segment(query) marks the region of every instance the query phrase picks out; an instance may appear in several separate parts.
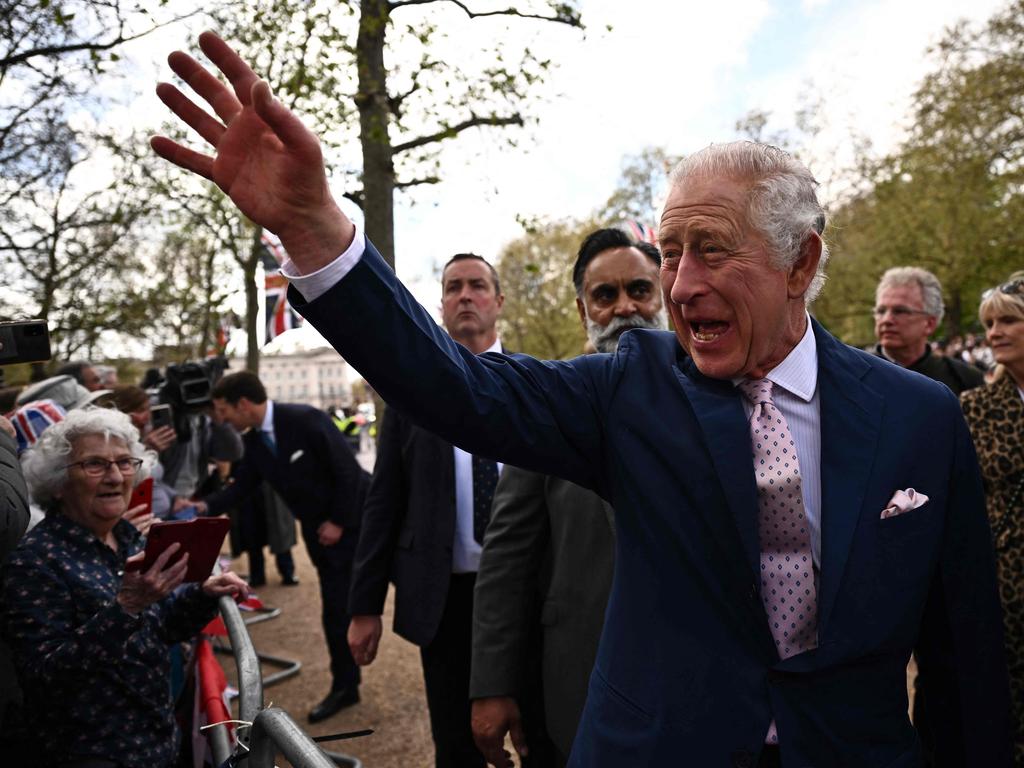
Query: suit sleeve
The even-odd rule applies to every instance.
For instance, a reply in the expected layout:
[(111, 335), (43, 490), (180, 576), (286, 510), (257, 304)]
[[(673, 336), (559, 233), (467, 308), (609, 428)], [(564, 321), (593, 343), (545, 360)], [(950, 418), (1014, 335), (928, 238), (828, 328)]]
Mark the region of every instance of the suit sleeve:
[(232, 474), (233, 482), (221, 490), (209, 495), (203, 499), (207, 505), (209, 515), (217, 515), (224, 514), (231, 508), (240, 507), (245, 500), (251, 495), (262, 482), (262, 477), (246, 454), (235, 466)]
[(332, 489), (333, 496), (329, 504), (329, 520), (335, 524), (344, 528), (360, 528), (366, 483), (366, 472), (362, 469), (342, 433), (328, 416), (318, 411), (312, 411), (310, 415), (309, 433), (312, 439), (317, 443), (316, 450), (326, 458), (333, 480)]
[[(917, 653), (927, 711), (927, 720), (935, 740), (935, 765), (939, 767), (971, 765), (1012, 766), (1010, 704), (1002, 620), (991, 535), (987, 519), (981, 476), (968, 430), (957, 404), (952, 419), (955, 430), (955, 455), (949, 475), (949, 504), (939, 566), (926, 605)], [(956, 404), (956, 398), (949, 392), (949, 402)]]
[(343, 357), (368, 380), (389, 405), (398, 408), (416, 424), (471, 453), (540, 472), (556, 474), (607, 496), (607, 474), (603, 472), (603, 422), (609, 398), (626, 366), (623, 356), (590, 355), (570, 361), (539, 361), (523, 356), (475, 355), (449, 338), (398, 280), (369, 242), (360, 262), (326, 293), (309, 303), (294, 289), (289, 294), (295, 308), (308, 318)]
[(388, 408), (384, 413), (378, 439), (376, 462), (364, 504), (362, 526), (353, 565), (348, 609), (351, 615), (381, 615), (383, 611), (398, 533), (407, 507), (407, 493), (408, 483), (403, 466), (401, 451), (403, 428), (403, 419), (394, 409)]
[(506, 465), (496, 489), (491, 518), (486, 529), (474, 595), (470, 698), (494, 696), (516, 696), (527, 674), (527, 658), (531, 629), (536, 622), (536, 604), (538, 592), (538, 574), (550, 539), (550, 526), (545, 494), (545, 476)]

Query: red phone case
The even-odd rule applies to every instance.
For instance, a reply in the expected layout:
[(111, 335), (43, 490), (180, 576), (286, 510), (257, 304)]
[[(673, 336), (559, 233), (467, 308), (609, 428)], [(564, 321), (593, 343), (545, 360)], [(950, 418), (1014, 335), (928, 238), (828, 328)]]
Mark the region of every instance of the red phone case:
[(146, 513), (152, 513), (153, 485), (154, 482), (152, 477), (148, 477), (141, 482), (134, 490), (128, 504), (128, 509), (131, 509), (141, 504), (146, 504)]
[(143, 560), (126, 564), (126, 571), (148, 570), (161, 553), (173, 543), (178, 542), (181, 546), (177, 553), (171, 558), (170, 563), (174, 562), (185, 553), (189, 553), (189, 561), (185, 578), (186, 582), (204, 581), (210, 575), (226, 535), (230, 528), (230, 520), (226, 517), (207, 517), (184, 521), (170, 521), (154, 523), (149, 532)]

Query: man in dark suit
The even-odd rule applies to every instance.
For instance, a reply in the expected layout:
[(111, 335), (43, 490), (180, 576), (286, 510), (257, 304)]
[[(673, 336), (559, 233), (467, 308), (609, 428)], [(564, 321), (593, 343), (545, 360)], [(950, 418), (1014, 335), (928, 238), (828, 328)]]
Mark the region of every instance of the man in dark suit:
[[(374, 472), (364, 511), (364, 523), (354, 567), (349, 610), (353, 617), (348, 637), (356, 661), (366, 665), (374, 660), (382, 630), (381, 620), (389, 579), (395, 584), (394, 631), (420, 648), (437, 768), (483, 766), (485, 761), (474, 744), (470, 729), (469, 678), (473, 593), (482, 542), (500, 466), (492, 461), (481, 461), (430, 432), (416, 426), (397, 410), (388, 408), (383, 418)], [(458, 253), (442, 270), (442, 322), (452, 337), (474, 353), (502, 350), (496, 326), (504, 300), (496, 270), (480, 256)]]
[(713, 145), (691, 155), (677, 168), (661, 221), (662, 287), (676, 333), (639, 330), (624, 334), (615, 355), (589, 355), (569, 361), (538, 361), (524, 356), (474, 355), (442, 333), (329, 195), (317, 140), (228, 46), (208, 32), (199, 39), (205, 53), (230, 79), (234, 94), (183, 53), (172, 54), (171, 67), (217, 109), (228, 128), (202, 112), (171, 86), (159, 86), (160, 97), (216, 148), (216, 161), (162, 137), (152, 140), (157, 153), (218, 183), (246, 215), (279, 235), (293, 261), (285, 264), (292, 302), (392, 406), (472, 452), (559, 476), (595, 490), (616, 509), (616, 567), (606, 621), (570, 766), (673, 765), (917, 767), (922, 749), (907, 714), (905, 667), (914, 649), (944, 678), (943, 695), (930, 701), (940, 735), (939, 754), (948, 765), (1011, 765), (1008, 685), (993, 554), (976, 456), (956, 398), (948, 388), (839, 343), (805, 311), (825, 280), (824, 216), (810, 171), (782, 150), (753, 142)]
[(306, 405), (277, 403), (267, 398), (266, 390), (256, 375), (245, 371), (226, 375), (213, 387), (212, 398), (217, 418), (244, 432), (245, 455), (234, 471), (235, 482), (223, 490), (207, 497), (199, 504), (210, 514), (221, 514), (260, 490), (265, 479), (298, 518), (308, 553), (318, 573), (322, 606), (322, 621), (331, 661), (332, 685), (328, 695), (308, 713), (310, 722), (321, 721), (343, 708), (359, 701), (360, 674), (345, 639), (350, 619), (346, 606), (353, 558), (358, 542), (362, 508), (369, 475), (361, 468), (339, 429), (325, 413)]
[[(558, 753), (557, 764), (565, 765), (582, 711), (604, 617), (614, 569), (614, 520), (612, 507), (593, 492), (566, 480), (507, 466), (497, 486), (490, 524), (487, 529), (474, 598), (471, 689), (473, 734), (488, 762), (498, 765), (505, 759), (504, 742), (507, 733), (517, 749), (527, 746), (517, 701), (523, 691), (533, 625), (542, 622), (542, 685), (546, 729)], [(590, 345), (598, 352), (613, 353), (623, 332), (631, 328), (665, 329), (666, 315), (658, 285), (660, 255), (655, 245), (634, 242), (620, 229), (599, 229), (583, 239), (573, 271), (579, 316)]]

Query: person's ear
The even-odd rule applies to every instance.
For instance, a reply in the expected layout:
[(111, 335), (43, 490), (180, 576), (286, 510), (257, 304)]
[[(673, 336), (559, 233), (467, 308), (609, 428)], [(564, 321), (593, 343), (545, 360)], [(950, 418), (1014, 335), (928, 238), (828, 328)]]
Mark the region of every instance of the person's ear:
[(788, 296), (792, 299), (801, 298), (806, 294), (817, 271), (822, 251), (822, 239), (817, 233), (812, 231), (804, 238), (798, 258), (789, 269), (787, 281)]

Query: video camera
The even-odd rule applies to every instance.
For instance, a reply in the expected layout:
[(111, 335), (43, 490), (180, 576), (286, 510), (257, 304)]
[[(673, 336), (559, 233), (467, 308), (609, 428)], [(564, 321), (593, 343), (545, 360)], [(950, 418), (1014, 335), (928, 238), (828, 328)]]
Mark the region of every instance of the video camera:
[(173, 418), (173, 423), (179, 442), (186, 442), (192, 438), (191, 417), (210, 405), (212, 388), (228, 368), (228, 363), (226, 357), (220, 356), (201, 361), (167, 365), (164, 381), (158, 390), (157, 399), (159, 403), (170, 405)]

